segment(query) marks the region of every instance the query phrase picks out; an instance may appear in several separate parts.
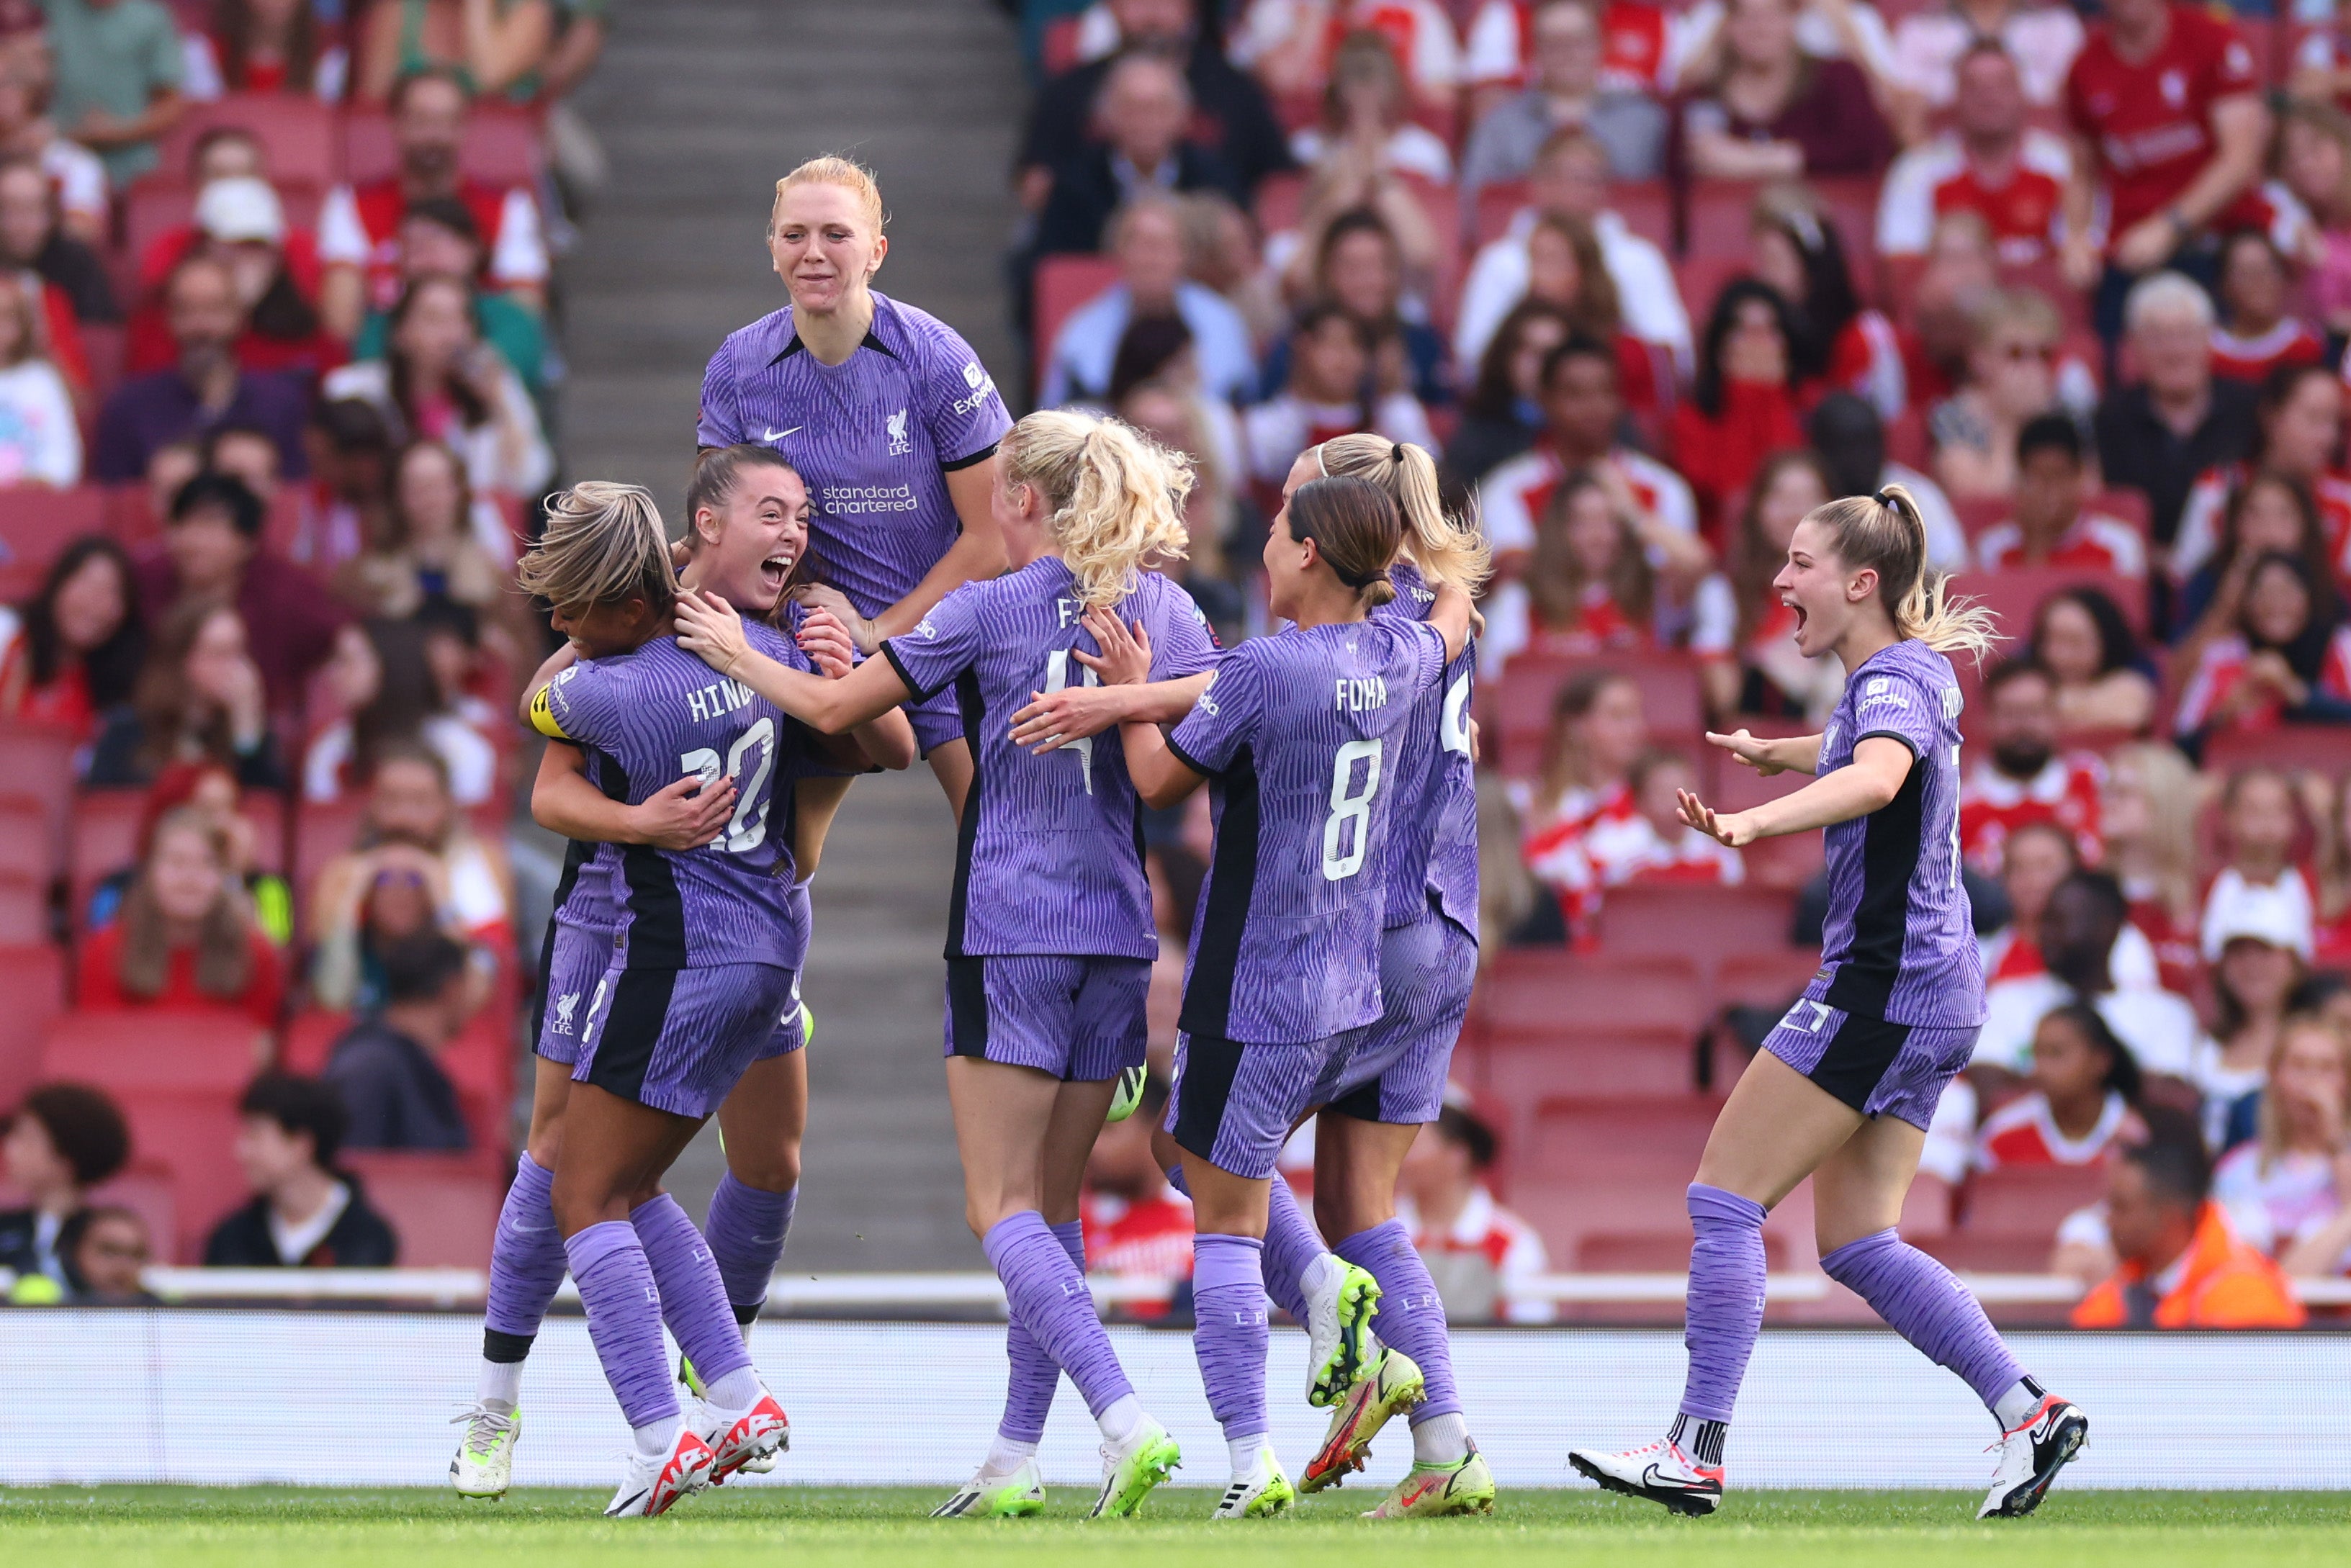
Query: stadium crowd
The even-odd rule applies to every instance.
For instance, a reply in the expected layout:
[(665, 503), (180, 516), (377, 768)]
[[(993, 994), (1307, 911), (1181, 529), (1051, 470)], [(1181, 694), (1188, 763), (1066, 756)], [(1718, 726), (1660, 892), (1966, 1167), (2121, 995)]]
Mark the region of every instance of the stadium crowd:
[[(1701, 731), (1817, 729), (1842, 676), (1796, 657), (1771, 581), (1806, 510), (1898, 481), (1922, 499), (1938, 565), (2003, 612), (2012, 640), (1968, 685), (1965, 850), (1992, 992), (1976, 1067), (1945, 1101), (1905, 1230), (1957, 1266), (2079, 1277), (2085, 1323), (2299, 1322), (2286, 1281), (2351, 1264), (2351, 486), (2343, 455), (2351, 246), (2351, 33), (2153, 0), (2109, 0), (2099, 16), (2022, 0), (1029, 0), (1040, 82), (1010, 178), (1024, 218), (1008, 266), (1034, 402), (1105, 407), (1195, 459), (1184, 583), (1228, 641), (1268, 629), (1255, 564), (1284, 473), (1307, 445), (1363, 429), (1439, 451), (1452, 499), (1476, 507), (1500, 563), (1480, 645), (1487, 964), (1446, 1113), (1405, 1169), (1412, 1227), (1457, 1320), (1543, 1321), (1548, 1270), (1679, 1270), (1689, 1249), (1680, 1195), (1722, 1090), (1817, 961), (1817, 837), (1730, 852), (1677, 821), (1677, 789), (1740, 806), (1782, 788), (1726, 766)], [(138, 1262), (480, 1264), (507, 1166), (528, 940), (503, 846), (517, 772), (511, 695), (547, 645), (510, 573), (549, 484), (562, 372), (553, 263), (597, 158), (565, 99), (603, 39), (600, 0), (0, 0), (0, 1104), (12, 1104), (0, 1269), (101, 1300), (136, 1293)], [(1098, 1271), (1156, 1284), (1134, 1311), (1181, 1310), (1191, 1224), (1134, 1118), (1096, 1149), (1086, 1249)], [(1200, 800), (1146, 823), (1166, 952), (1180, 954), (1206, 864)], [(1162, 959), (1154, 1044), (1170, 1047), (1179, 958)], [(1776, 1266), (1810, 1241), (1771, 1225)]]

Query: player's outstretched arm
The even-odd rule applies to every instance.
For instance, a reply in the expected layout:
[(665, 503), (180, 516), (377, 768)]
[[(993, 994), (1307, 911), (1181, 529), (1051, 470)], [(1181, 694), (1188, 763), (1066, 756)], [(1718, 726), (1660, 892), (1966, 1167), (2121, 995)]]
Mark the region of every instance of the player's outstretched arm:
[(825, 734), (836, 734), (873, 720), (912, 695), (888, 660), (871, 659), (838, 681), (788, 668), (748, 645), (739, 617), (721, 597), (686, 591), (676, 600), (675, 622), (679, 644), (721, 674), (742, 682), (801, 722)]
[(1743, 728), (1732, 734), (1706, 733), (1708, 743), (1731, 753), (1734, 758), (1765, 778), (1785, 771), (1816, 774), (1822, 738), (1819, 734), (1792, 737), (1758, 738)]
[(531, 805), (533, 820), (552, 831), (579, 841), (644, 844), (674, 852), (698, 847), (716, 839), (731, 818), (737, 794), (731, 779), (704, 789), (696, 776), (683, 777), (633, 807), (611, 799), (585, 778), (583, 751), (569, 743), (551, 740), (546, 748), (533, 787)]
[(1677, 792), (1681, 820), (1730, 847), (1739, 848), (1761, 838), (1796, 833), (1850, 821), (1884, 808), (1896, 797), (1915, 761), (1913, 754), (1903, 742), (1883, 736), (1871, 736), (1857, 745), (1853, 761), (1791, 794), (1744, 811), (1719, 814), (1687, 789)]

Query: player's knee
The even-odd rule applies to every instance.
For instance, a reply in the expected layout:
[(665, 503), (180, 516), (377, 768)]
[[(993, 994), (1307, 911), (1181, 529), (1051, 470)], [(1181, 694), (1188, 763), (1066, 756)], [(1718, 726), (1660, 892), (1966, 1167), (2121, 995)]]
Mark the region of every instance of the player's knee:
[(728, 1153), (728, 1169), (738, 1183), (763, 1192), (780, 1194), (795, 1188), (801, 1177), (799, 1143), (758, 1150), (745, 1149), (739, 1154), (731, 1148)]

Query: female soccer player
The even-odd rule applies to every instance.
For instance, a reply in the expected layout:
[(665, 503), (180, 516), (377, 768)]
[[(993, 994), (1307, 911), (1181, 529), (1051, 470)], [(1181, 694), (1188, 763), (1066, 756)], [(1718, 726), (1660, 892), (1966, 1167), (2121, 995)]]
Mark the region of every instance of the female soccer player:
[[(740, 686), (717, 682), (669, 635), (675, 591), (668, 544), (649, 496), (633, 486), (576, 486), (520, 568), (520, 585), (553, 606), (555, 626), (590, 655), (537, 691), (530, 715), (541, 732), (590, 747), (600, 786), (629, 804), (642, 804), (679, 772), (737, 783), (735, 802), (719, 838), (693, 851), (626, 846), (611, 885), (618, 915), (611, 962), (587, 1003), (550, 1197), (596, 1347), (633, 1433), (635, 1452), (607, 1514), (649, 1516), (781, 1444), (784, 1416), (752, 1370), (717, 1268), (693, 1225), (659, 1186), (669, 1165), (772, 1040), (796, 977), (786, 962), (798, 942), (788, 823), (771, 820), (777, 778), (800, 764), (810, 747), (808, 733)], [(681, 1416), (660, 1338), (664, 1319), (703, 1375), (715, 1443)], [(802, 659), (780, 633), (755, 632), (780, 658)]]
[(1085, 679), (1086, 619), (1113, 615), (1155, 628), (1162, 673), (1188, 676), (1214, 657), (1205, 619), (1178, 586), (1142, 564), (1184, 554), (1181, 505), (1191, 480), (1186, 465), (1117, 422), (1056, 411), (1028, 415), (1004, 440), (991, 503), (1018, 570), (954, 590), (914, 627), (840, 682), (818, 680), (760, 655), (723, 602), (684, 601), (679, 611), (683, 645), (812, 727), (829, 732), (946, 689), (956, 693), (976, 765), (962, 819), (947, 944), (946, 1070), (967, 1181), (967, 1216), (1008, 1290), (1014, 1389), (997, 1441), (980, 1472), (939, 1511), (942, 1514), (1033, 1514), (1045, 1500), (1033, 1458), (1060, 1370), (1068, 1372), (1102, 1428), (1104, 1471), (1094, 1516), (1129, 1515), (1178, 1461), (1177, 1447), (1137, 1403), (1084, 1288), (1077, 1217), (1081, 1173), (1122, 1071), (1144, 1062), (1149, 970), (1158, 946), (1137, 831), (1138, 804), (1118, 752), (1085, 744), (1040, 758), (1011, 743), (1009, 715), (1039, 691)]
[[(731, 781), (703, 789), (699, 775), (677, 779), (635, 807), (609, 798), (589, 779), (580, 747), (550, 740), (533, 791), (534, 816), (570, 840), (540, 966), (542, 988), (533, 1024), (537, 1064), (530, 1132), (495, 1235), (477, 1396), (449, 1473), (462, 1496), (498, 1497), (510, 1484), (521, 1366), (567, 1268), (548, 1196), (588, 1001), (611, 955), (616, 917), (611, 887), (624, 843), (682, 851), (701, 847), (723, 832), (737, 800)], [(781, 1251), (794, 1207), (806, 1103), (804, 1009), (789, 1005), (768, 1048), (718, 1111), (728, 1162), (704, 1227), (737, 1318), (747, 1336)], [(687, 496), (690, 559), (682, 580), (767, 611), (778, 609), (807, 556), (806, 486), (778, 454), (750, 445), (712, 455), (699, 466)], [(777, 784), (788, 786), (800, 931), (808, 926), (807, 886), (845, 778), (803, 773)], [(912, 731), (899, 720), (875, 722), (827, 760), (839, 766), (904, 768), (913, 760)], [(847, 635), (820, 612), (809, 612), (800, 642), (828, 674), (849, 668)], [(569, 650), (550, 660), (524, 695), (525, 715), (538, 688), (573, 661)], [(797, 974), (805, 954), (784, 955)]]
[(1984, 985), (1959, 860), (1958, 811), (1961, 695), (1944, 650), (1984, 651), (1994, 636), (1984, 611), (1953, 604), (1926, 573), (1926, 525), (1908, 493), (1894, 486), (1819, 507), (1798, 526), (1774, 588), (1796, 618), (1796, 644), (1808, 658), (1832, 653), (1849, 674), (1844, 696), (1822, 736), (1758, 741), (1746, 732), (1708, 738), (1763, 775), (1792, 769), (1817, 775), (1803, 789), (1745, 812), (1718, 813), (1684, 791), (1682, 818), (1735, 849), (1762, 837), (1825, 829), (1830, 900), (1821, 970), (1743, 1073), (1717, 1121), (1687, 1197), (1695, 1233), (1687, 1300), (1688, 1374), (1678, 1413), (1665, 1439), (1622, 1455), (1574, 1449), (1571, 1464), (1607, 1489), (1656, 1500), (1682, 1514), (1710, 1514), (1723, 1499), (1725, 1432), (1762, 1315), (1766, 1272), (1761, 1228), (1769, 1208), (1812, 1176), (1822, 1265), (1928, 1356), (1963, 1376), (1992, 1412), (2001, 1433), (1995, 1479), (1979, 1516), (2029, 1514), (2087, 1437), (2086, 1416), (2024, 1375), (1970, 1293), (1941, 1264), (1899, 1239), (1895, 1228), (1941, 1091), (1968, 1062), (1984, 1014)]
[[(950, 589), (993, 576), (1005, 567), (1004, 546), (990, 509), (995, 452), (1010, 422), (993, 382), (966, 340), (934, 317), (871, 290), (870, 283), (889, 252), (880, 193), (871, 172), (845, 158), (823, 157), (806, 162), (778, 182), (767, 237), (773, 266), (791, 294), (789, 306), (728, 336), (710, 361), (703, 386), (696, 443), (704, 450), (755, 442), (784, 453), (810, 485), (812, 537), (835, 587), (810, 595), (841, 616), (865, 653), (910, 631)], [(939, 691), (912, 710), (918, 743), (959, 815), (973, 766), (952, 691)]]

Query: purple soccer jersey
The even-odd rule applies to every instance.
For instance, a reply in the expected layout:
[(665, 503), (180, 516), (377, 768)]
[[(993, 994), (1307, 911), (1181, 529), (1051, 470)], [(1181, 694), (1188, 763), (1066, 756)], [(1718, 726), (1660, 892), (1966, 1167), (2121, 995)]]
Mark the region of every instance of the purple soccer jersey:
[[(1046, 556), (1003, 578), (963, 585), (942, 600), (913, 632), (884, 643), (883, 652), (918, 698), (954, 687), (976, 766), (963, 816), (946, 949), (948, 958), (1024, 954), (1155, 958), (1157, 939), (1140, 844), (1140, 809), (1115, 733), (1096, 737), (1039, 756), (1010, 741), (1011, 716), (1037, 694), (1094, 682), (1093, 673), (1070, 655), (1072, 648), (1097, 653), (1072, 573), (1061, 559)], [(1211, 666), (1217, 653), (1204, 615), (1178, 584), (1145, 571), (1114, 611), (1125, 622), (1142, 622), (1151, 640), (1153, 680), (1181, 678)]]
[(860, 348), (840, 366), (825, 366), (803, 348), (789, 306), (728, 336), (710, 361), (703, 385), (696, 441), (703, 448), (757, 443), (780, 451), (806, 480), (811, 503), (810, 537), (830, 578), (864, 615), (872, 616), (909, 593), (956, 542), (962, 529), (945, 483), (945, 474), (986, 460), (1012, 423), (993, 382), (969, 344), (935, 316), (875, 293), (873, 323)]
[[(590, 747), (591, 775), (610, 797), (638, 804), (681, 776), (732, 777), (738, 791), (737, 807), (720, 838), (695, 850), (673, 852), (643, 845), (619, 846), (612, 891), (616, 961), (622, 968), (663, 969), (748, 963), (793, 967), (806, 950), (805, 900), (795, 898), (789, 810), (773, 811), (778, 786), (808, 752), (809, 732), (745, 685), (724, 678), (664, 636), (629, 653), (572, 665), (542, 690), (531, 706), (533, 724), (545, 734)], [(762, 623), (745, 624), (752, 646), (795, 669), (812, 668), (791, 640)]]
[[(1440, 689), (1416, 704), (1394, 756), (1395, 800), (1386, 849), (1386, 926), (1396, 927), (1420, 920), (1433, 894), (1444, 915), (1474, 940), (1478, 938), (1479, 880), (1476, 784), (1469, 728), (1476, 657), (1474, 639), (1446, 669)], [(1437, 597), (1414, 565), (1400, 561), (1390, 569), (1397, 597), (1374, 612), (1378, 617), (1425, 620)]]
[(1255, 1044), (1312, 1043), (1370, 1022), (1380, 1014), (1379, 938), (1387, 908), (1383, 854), (1396, 784), (1386, 769), (1416, 706), (1440, 682), (1446, 663), (1441, 637), (1425, 623), (1398, 616), (1290, 631), (1244, 643), (1225, 654), (1206, 694), (1168, 739), (1179, 759), (1214, 780), (1215, 845), (1192, 936), (1180, 1027), (1190, 1033)]
[(1905, 640), (1882, 650), (1853, 672), (1822, 738), (1819, 774), (1849, 765), (1862, 739), (1888, 737), (1908, 747), (1915, 759), (1894, 801), (1874, 812), (1825, 829), (1828, 893), (1822, 970), (1805, 992), (1806, 998), (1858, 1017), (1920, 1026), (1957, 1027), (1980, 1024), (1985, 1015), (1981, 962), (1960, 869), (1959, 819), (1961, 692), (1949, 661), (1918, 641)]

